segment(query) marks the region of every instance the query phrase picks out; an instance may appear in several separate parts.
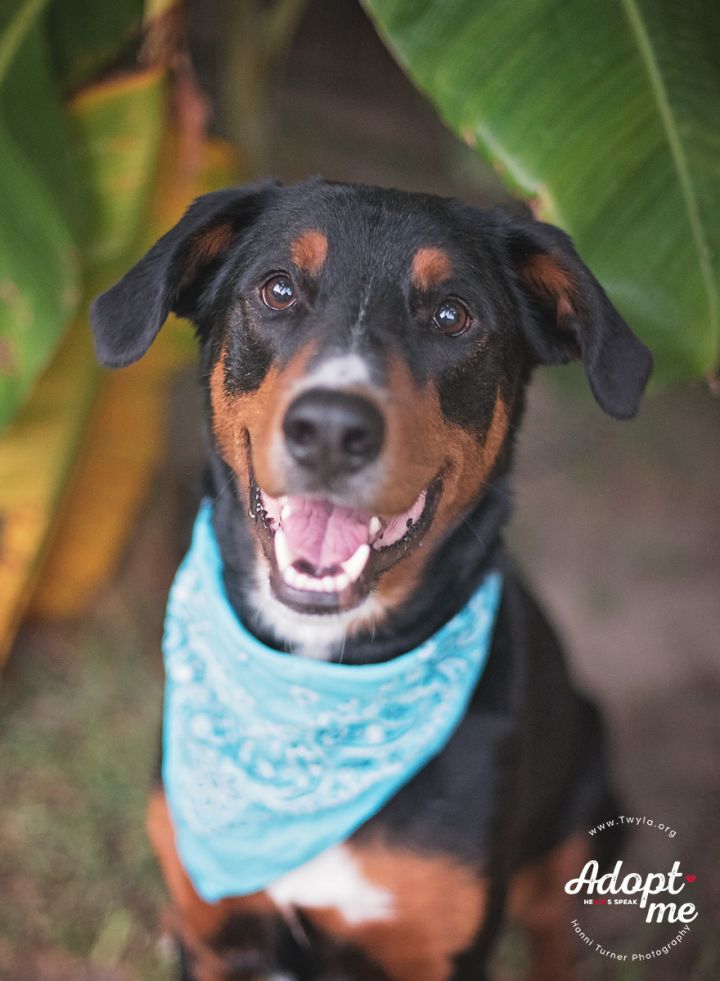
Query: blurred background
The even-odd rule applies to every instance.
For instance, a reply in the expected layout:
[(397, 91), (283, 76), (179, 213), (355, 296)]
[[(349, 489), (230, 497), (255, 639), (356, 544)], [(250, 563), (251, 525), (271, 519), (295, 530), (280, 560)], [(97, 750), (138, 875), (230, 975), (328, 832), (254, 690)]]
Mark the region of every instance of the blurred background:
[[(94, 366), (86, 305), (170, 225), (197, 194), (267, 173), (289, 182), (311, 174), (460, 196), (478, 205), (525, 207), (566, 227), (625, 315), (658, 356), (657, 382), (633, 423), (605, 419), (575, 367), (537, 372), (519, 445), (511, 544), (567, 644), (573, 674), (606, 710), (625, 813), (668, 824), (675, 837), (642, 827), (629, 839), (626, 865), (645, 871), (667, 870), (675, 859), (697, 875), (693, 898), (701, 912), (682, 946), (644, 965), (616, 965), (584, 952), (581, 978), (626, 981), (715, 981), (720, 975), (720, 794), (718, 696), (720, 689), (720, 406), (717, 396), (720, 116), (717, 5), (696, 2), (681, 16), (666, 2), (633, 5), (633, 18), (610, 5), (559, 3), (383, 0), (193, 0), (187, 3), (8, 0), (0, 10), (0, 866), (0, 978), (24, 981), (124, 981), (172, 977), (173, 949), (162, 933), (163, 890), (144, 835), (143, 811), (158, 744), (162, 681), (160, 638), (167, 589), (188, 541), (203, 465), (202, 420), (189, 326), (171, 323), (143, 362), (110, 376)], [(673, 933), (668, 926), (648, 928), (631, 909), (616, 909), (592, 929), (612, 950), (646, 952)], [(498, 956), (498, 979), (525, 977), (524, 940), (508, 930)]]

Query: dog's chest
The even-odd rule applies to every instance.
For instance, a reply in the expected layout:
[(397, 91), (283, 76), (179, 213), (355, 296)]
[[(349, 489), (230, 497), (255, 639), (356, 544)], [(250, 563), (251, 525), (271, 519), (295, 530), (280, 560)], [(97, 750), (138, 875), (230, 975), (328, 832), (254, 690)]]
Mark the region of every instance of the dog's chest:
[(331, 848), (296, 870), (286, 874), (265, 890), (300, 942), (306, 941), (300, 917), (338, 942), (361, 950), (390, 977), (427, 981), (440, 981), (450, 976), (453, 956), (468, 947), (482, 925), (487, 903), (486, 882), (477, 872), (445, 852), (425, 853), (395, 842), (389, 843), (381, 834)]
[(372, 921), (392, 919), (395, 898), (390, 890), (370, 880), (360, 862), (346, 845), (339, 845), (326, 851), (299, 868), (287, 873), (266, 890), (273, 902), (284, 912), (294, 908), (309, 909), (334, 909), (349, 925), (353, 926)]
[[(163, 646), (166, 666), (163, 780), (182, 861), (199, 895), (207, 901), (255, 893), (279, 883), (286, 904), (360, 911), (360, 919), (384, 906), (339, 845), (361, 828), (447, 745), (463, 717), (488, 657), (501, 580), (498, 573), (490, 573), (466, 605), (434, 635), (404, 655), (379, 664), (355, 666), (323, 663), (292, 657), (263, 646), (241, 623), (227, 601), (222, 584), (220, 558), (208, 504), (199, 513), (191, 548), (171, 589)], [(318, 898), (318, 884), (338, 891)], [(302, 904), (292, 897), (299, 889), (311, 902)]]

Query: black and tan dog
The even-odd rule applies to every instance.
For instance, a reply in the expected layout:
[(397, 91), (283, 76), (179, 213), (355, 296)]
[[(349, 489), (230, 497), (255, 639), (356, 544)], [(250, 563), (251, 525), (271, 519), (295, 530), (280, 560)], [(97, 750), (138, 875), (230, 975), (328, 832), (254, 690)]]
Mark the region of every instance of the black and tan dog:
[[(603, 410), (620, 419), (634, 416), (651, 368), (650, 354), (629, 330), (563, 232), (544, 224), (442, 198), (315, 180), (287, 188), (270, 182), (206, 195), (119, 283), (96, 300), (92, 314), (99, 360), (112, 368), (127, 365), (144, 355), (171, 311), (194, 322), (199, 339), (210, 429), (210, 494), (227, 595), (239, 619), (262, 641), (291, 657), (319, 657), (351, 664), (384, 662), (419, 645), (461, 609), (489, 569), (501, 570), (504, 586), (488, 664), (465, 716), (445, 748), (342, 846), (343, 860), (297, 877), (281, 905), (272, 890), (203, 902), (178, 859), (169, 812), (160, 788), (151, 799), (150, 834), (171, 893), (186, 978), (429, 981), (482, 979), (504, 912), (527, 926), (533, 943), (533, 978), (559, 981), (570, 976), (573, 944), (563, 885), (584, 863), (588, 827), (612, 812), (598, 714), (572, 687), (555, 637), (502, 547), (501, 532), (509, 511), (508, 475), (527, 384), (535, 366), (581, 359), (593, 394)], [(311, 514), (314, 525), (293, 527), (287, 501)], [(371, 900), (383, 895), (382, 916)]]

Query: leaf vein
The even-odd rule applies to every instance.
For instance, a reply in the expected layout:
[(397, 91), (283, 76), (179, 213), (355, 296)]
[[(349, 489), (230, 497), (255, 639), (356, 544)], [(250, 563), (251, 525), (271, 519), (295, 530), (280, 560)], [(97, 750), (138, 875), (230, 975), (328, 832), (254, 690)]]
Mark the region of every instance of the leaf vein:
[(701, 217), (696, 194), (684, 146), (681, 139), (660, 68), (653, 49), (648, 31), (636, 0), (621, 0), (649, 78), (650, 84), (655, 95), (660, 116), (685, 202), (690, 226), (697, 253), (701, 275), (706, 289), (710, 330), (714, 345), (720, 329), (719, 318), (718, 292), (710, 259), (710, 251)]

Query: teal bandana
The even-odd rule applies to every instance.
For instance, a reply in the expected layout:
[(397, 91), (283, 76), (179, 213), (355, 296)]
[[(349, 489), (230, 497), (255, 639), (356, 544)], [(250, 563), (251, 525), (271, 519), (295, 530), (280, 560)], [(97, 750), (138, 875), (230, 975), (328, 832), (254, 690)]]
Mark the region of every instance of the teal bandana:
[(169, 597), (163, 644), (166, 670), (163, 777), (179, 855), (200, 896), (209, 901), (259, 891), (329, 847), (345, 841), (446, 745), (462, 718), (485, 665), (501, 590), (501, 575), (491, 572), (463, 609), (422, 645), (383, 664), (345, 665), (292, 656), (266, 647), (242, 625), (225, 595), (220, 554), (214, 534), (210, 503), (204, 502), (197, 517), (191, 547), (178, 572)]

